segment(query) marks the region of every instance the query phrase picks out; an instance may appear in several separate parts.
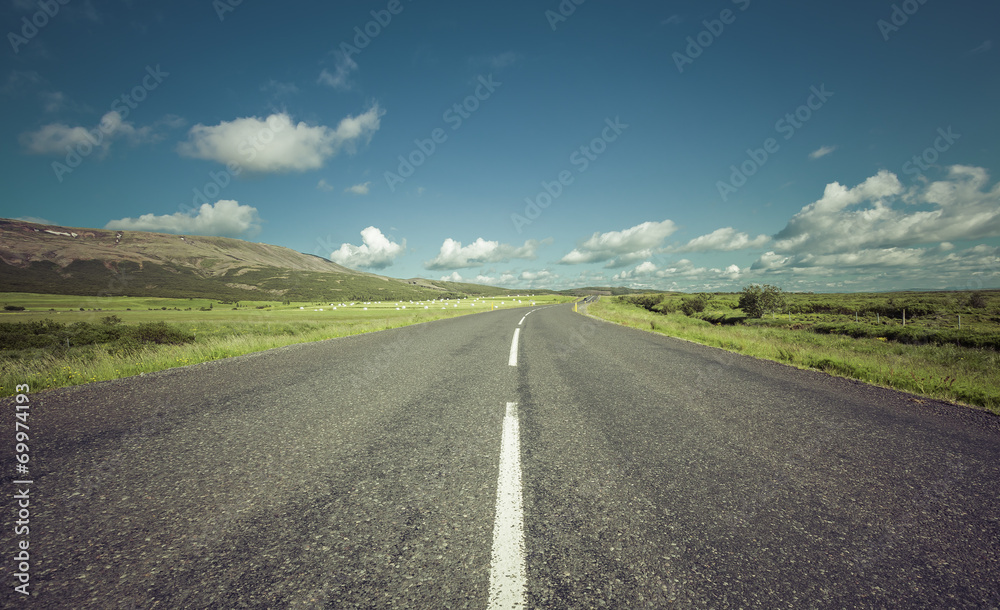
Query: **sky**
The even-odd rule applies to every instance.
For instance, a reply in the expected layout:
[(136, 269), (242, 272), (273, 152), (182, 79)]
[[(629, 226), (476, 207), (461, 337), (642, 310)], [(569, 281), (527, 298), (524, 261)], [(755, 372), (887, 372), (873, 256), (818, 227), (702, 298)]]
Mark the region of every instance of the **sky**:
[(749, 283), (770, 283), (789, 291), (836, 292), (1000, 288), (1000, 3), (995, 0), (853, 0), (830, 2), (740, 0), (633, 2), (562, 0), (491, 2), (404, 0), (263, 3), (234, 0), (155, 2), (139, 0), (1, 0), (0, 23), (7, 45), (0, 54), (0, 165), (3, 169), (0, 216), (67, 226), (239, 237), (326, 257), (347, 267), (402, 278), (446, 279), (527, 289), (613, 286), (688, 291), (736, 291)]

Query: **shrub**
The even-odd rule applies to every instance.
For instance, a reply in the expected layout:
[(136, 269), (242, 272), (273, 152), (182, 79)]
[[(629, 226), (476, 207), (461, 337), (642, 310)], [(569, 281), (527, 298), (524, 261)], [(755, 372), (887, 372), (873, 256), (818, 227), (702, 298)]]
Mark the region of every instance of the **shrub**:
[(711, 296), (703, 293), (690, 298), (682, 298), (681, 309), (684, 314), (688, 316), (692, 316), (696, 313), (699, 313), (704, 311)]
[(767, 313), (775, 312), (781, 310), (785, 307), (785, 296), (780, 288), (767, 284), (762, 285), (752, 284), (743, 288), (740, 294), (738, 306), (751, 318), (760, 318)]
[(629, 297), (622, 297), (628, 302), (632, 304), (643, 308), (649, 311), (653, 311), (655, 306), (659, 305), (663, 301), (664, 295), (662, 294), (642, 294)]
[(25, 311), (25, 307), (21, 306), (10, 305), (6, 305), (4, 308), (5, 311)]

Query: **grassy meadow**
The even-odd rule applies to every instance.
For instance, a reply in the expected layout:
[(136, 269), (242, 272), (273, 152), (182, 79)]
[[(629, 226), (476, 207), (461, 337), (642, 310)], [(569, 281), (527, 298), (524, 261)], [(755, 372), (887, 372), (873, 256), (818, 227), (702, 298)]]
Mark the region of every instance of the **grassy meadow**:
[(130, 376), (255, 352), (282, 346), (387, 329), (490, 310), (565, 302), (573, 298), (557, 295), (517, 295), (440, 300), (329, 303), (258, 301), (227, 302), (208, 299), (137, 297), (95, 297), (21, 293), (0, 293), (0, 396), (13, 395), (15, 385), (28, 383), (33, 393), (42, 390)]
[[(586, 307), (588, 314), (602, 319), (737, 352), (935, 398), (980, 407), (1000, 415), (1000, 291), (987, 291), (978, 293), (950, 292), (870, 294), (786, 294), (786, 309), (757, 319), (747, 318), (738, 308), (738, 294), (711, 294), (703, 311), (685, 314), (683, 305), (693, 295), (673, 294), (608, 297)], [(908, 318), (903, 326), (904, 309)]]

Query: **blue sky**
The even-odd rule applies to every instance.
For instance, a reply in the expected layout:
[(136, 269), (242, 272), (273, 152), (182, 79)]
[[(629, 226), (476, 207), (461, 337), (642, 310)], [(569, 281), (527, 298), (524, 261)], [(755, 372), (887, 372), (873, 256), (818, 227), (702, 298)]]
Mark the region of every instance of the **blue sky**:
[(130, 0), (4, 0), (0, 20), (8, 44), (0, 57), (3, 187), (0, 215), (64, 225), (233, 236), (326, 256), (346, 266), (397, 277), (443, 278), (529, 289), (614, 285), (690, 291), (735, 289), (765, 281), (790, 290), (840, 291), (1000, 287), (1000, 63), (996, 46), (1000, 4), (994, 1), (810, 2), (739, 0), (612, 3), (600, 0), (487, 3), (408, 1), (270, 3), (202, 0), (159, 3)]

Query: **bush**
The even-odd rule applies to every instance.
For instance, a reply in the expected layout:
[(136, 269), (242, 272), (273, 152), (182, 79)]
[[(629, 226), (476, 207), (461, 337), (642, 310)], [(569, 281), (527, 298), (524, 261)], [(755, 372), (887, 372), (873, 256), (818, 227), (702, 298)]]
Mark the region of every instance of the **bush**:
[(785, 306), (785, 296), (780, 288), (767, 284), (762, 285), (752, 284), (743, 288), (740, 294), (738, 306), (751, 318), (761, 318), (765, 314), (782, 310)]
[(690, 316), (704, 311), (711, 297), (707, 294), (702, 293), (690, 298), (686, 298), (682, 299), (681, 310), (685, 315)]
[(622, 297), (625, 301), (637, 306), (641, 307), (649, 311), (654, 311), (654, 307), (658, 305), (663, 301), (664, 295), (662, 294), (641, 294), (628, 297)]
[(85, 322), (78, 322), (68, 326), (51, 320), (43, 320), (23, 323), (0, 323), (0, 350), (19, 350), (37, 348), (51, 349), (101, 344), (113, 347), (120, 345), (130, 349), (136, 345), (145, 344), (177, 344), (193, 342), (195, 336), (161, 322), (140, 324), (135, 326), (115, 324), (93, 324)]
[(5, 311), (25, 311), (25, 307), (21, 306), (10, 305), (6, 305), (4, 308)]

